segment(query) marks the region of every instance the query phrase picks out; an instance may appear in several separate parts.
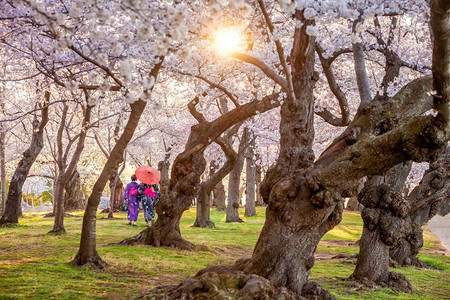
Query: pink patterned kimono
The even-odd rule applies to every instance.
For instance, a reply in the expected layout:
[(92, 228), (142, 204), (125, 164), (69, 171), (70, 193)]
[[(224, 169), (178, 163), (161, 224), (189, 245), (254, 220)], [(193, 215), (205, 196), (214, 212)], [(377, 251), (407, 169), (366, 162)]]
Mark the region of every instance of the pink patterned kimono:
[(127, 184), (123, 197), (128, 206), (128, 221), (133, 222), (137, 221), (137, 219), (139, 212), (139, 208), (138, 191), (139, 185), (138, 183), (133, 181)]

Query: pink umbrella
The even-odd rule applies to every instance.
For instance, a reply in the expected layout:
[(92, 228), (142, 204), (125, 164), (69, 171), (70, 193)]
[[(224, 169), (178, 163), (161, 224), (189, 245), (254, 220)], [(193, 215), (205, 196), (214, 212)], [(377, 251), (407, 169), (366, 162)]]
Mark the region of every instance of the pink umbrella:
[(148, 166), (141, 166), (136, 169), (135, 174), (138, 180), (139, 180), (143, 183), (148, 184), (157, 184), (160, 180), (160, 175), (159, 171), (152, 167)]

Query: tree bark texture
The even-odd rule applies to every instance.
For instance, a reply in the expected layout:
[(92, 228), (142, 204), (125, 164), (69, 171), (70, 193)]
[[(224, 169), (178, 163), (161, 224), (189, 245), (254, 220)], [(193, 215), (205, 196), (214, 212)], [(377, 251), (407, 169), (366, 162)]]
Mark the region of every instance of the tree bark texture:
[(75, 169), (65, 186), (65, 196), (64, 194), (65, 211), (71, 211), (83, 209), (85, 208), (84, 199), (84, 194), (83, 194), (79, 172)]
[(161, 177), (159, 185), (160, 185), (160, 189), (161, 193), (165, 193), (168, 191), (170, 180), (169, 174), (170, 168), (170, 161), (169, 161), (171, 153), (170, 152), (170, 148), (166, 149), (166, 153), (163, 161), (158, 162), (158, 169), (160, 172)]
[(11, 180), (4, 210), (2, 217), (0, 220), (0, 226), (6, 226), (18, 223), (18, 219), (21, 214), (21, 206), (22, 188), (24, 183), (33, 164), (44, 145), (44, 138), (43, 140), (44, 129), (48, 121), (48, 105), (50, 97), (50, 93), (46, 91), (45, 94), (45, 100), (41, 112), (41, 121), (39, 122), (36, 117), (33, 122), (33, 133), (31, 142), (29, 148), (23, 153), (23, 157), (19, 162)]
[(352, 278), (364, 282), (369, 281), (384, 286), (389, 286), (395, 289), (407, 292), (412, 292), (412, 288), (409, 281), (405, 276), (398, 274), (391, 274), (389, 271), (389, 247), (397, 244), (409, 229), (404, 226), (404, 221), (410, 208), (408, 201), (405, 200), (401, 193), (404, 184), (411, 168), (411, 162), (396, 165), (386, 177), (379, 176), (375, 176), (368, 180), (364, 188), (358, 196), (358, 200), (365, 206), (361, 214), (364, 222), (363, 233), (360, 242), (360, 251)]
[(305, 34), (306, 26), (315, 24), (313, 20), (305, 20), (301, 12), (297, 10), (296, 19), (303, 21), (303, 26), (295, 30), (293, 48), (291, 52), (292, 74), (294, 85), (295, 97), (288, 97), (281, 106), (280, 138), (280, 153), (276, 164), (268, 170), (261, 187), (262, 196), (268, 204), (265, 223), (251, 258), (248, 262), (239, 266), (246, 273), (256, 274), (268, 279), (275, 285), (284, 286), (300, 295), (308, 295), (313, 294), (331, 296), (315, 284), (309, 282), (310, 270), (314, 264), (314, 252), (321, 237), (341, 220), (342, 203), (338, 202), (339, 196), (328, 192), (327, 196), (318, 201), (314, 201), (317, 196), (314, 187), (314, 174), (310, 168), (314, 159), (312, 145), (314, 136), (313, 119), (314, 112), (313, 107), (314, 100), (312, 94), (315, 82), (314, 65), (314, 37)]
[(240, 186), (241, 180), (240, 180), (245, 158), (245, 152), (247, 147), (248, 141), (248, 129), (245, 127), (240, 140), (240, 142), (236, 160), (232, 169), (229, 176), (228, 193), (228, 199), (226, 215), (226, 222), (243, 222), (239, 215), (240, 190)]
[(255, 201), (256, 203), (255, 189), (256, 171), (254, 155), (255, 141), (253, 135), (246, 153), (246, 199), (245, 212), (245, 216), (256, 216)]
[(423, 245), (423, 235), (422, 226), (437, 214), (444, 215), (450, 213), (450, 197), (449, 193), (450, 187), (450, 149), (448, 146), (446, 150), (436, 161), (431, 163), (429, 169), (425, 172), (421, 181), (408, 196), (407, 199), (411, 207), (407, 217), (404, 221), (406, 226), (410, 229), (406, 235), (395, 245), (391, 246), (390, 251), (390, 257), (397, 263), (403, 266), (409, 265), (413, 265), (417, 267), (427, 267), (429, 266), (416, 257)]

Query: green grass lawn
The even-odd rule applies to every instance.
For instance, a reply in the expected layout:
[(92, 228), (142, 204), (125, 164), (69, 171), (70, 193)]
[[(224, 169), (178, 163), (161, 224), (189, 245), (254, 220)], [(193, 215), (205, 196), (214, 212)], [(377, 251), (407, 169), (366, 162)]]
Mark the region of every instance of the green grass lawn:
[[(205, 229), (191, 227), (195, 218), (195, 208), (184, 213), (181, 223), (182, 236), (193, 243), (209, 246), (210, 251), (185, 251), (166, 248), (156, 248), (145, 246), (110, 246), (125, 238), (133, 236), (145, 228), (140, 214), (137, 227), (127, 225), (126, 213), (115, 214), (115, 219), (109, 221), (104, 214), (98, 215), (97, 228), (97, 246), (99, 254), (110, 266), (104, 270), (74, 267), (66, 264), (76, 256), (78, 250), (83, 212), (70, 213), (74, 216), (65, 219), (66, 234), (55, 236), (46, 234), (52, 229), (53, 219), (43, 219), (43, 213), (26, 213), (20, 220), (20, 226), (9, 228), (0, 228), (0, 299), (126, 299), (138, 296), (158, 285), (176, 284), (208, 265), (231, 264), (238, 258), (250, 256), (264, 222), (264, 208), (257, 208), (257, 216), (248, 218), (241, 216), (245, 223), (225, 224), (225, 213), (212, 210), (211, 217), (217, 228)], [(413, 295), (394, 292), (388, 289), (363, 290), (357, 289), (350, 281), (339, 280), (349, 276), (354, 268), (354, 259), (332, 259), (334, 255), (341, 253), (352, 255), (358, 253), (358, 247), (353, 243), (360, 238), (362, 222), (358, 214), (352, 213), (345, 213), (341, 224), (325, 235), (317, 250), (318, 258), (310, 276), (341, 299), (450, 299), (450, 258), (444, 256), (437, 239), (430, 231), (425, 230), (425, 244), (422, 259), (437, 269), (399, 268), (395, 270), (409, 277), (415, 291)]]

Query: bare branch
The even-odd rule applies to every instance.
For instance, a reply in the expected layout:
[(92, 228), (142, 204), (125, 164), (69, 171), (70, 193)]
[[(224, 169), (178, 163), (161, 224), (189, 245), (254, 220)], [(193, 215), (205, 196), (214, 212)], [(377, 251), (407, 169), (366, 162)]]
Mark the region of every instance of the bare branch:
[(238, 53), (236, 52), (231, 55), (236, 58), (256, 66), (262, 71), (270, 78), (274, 81), (281, 86), (281, 87), (285, 92), (289, 93), (289, 89), (288, 84), (285, 79), (280, 76), (273, 71), (270, 67), (260, 60), (256, 58), (249, 55), (242, 53)]
[[(286, 78), (289, 95), (294, 98), (295, 98), (291, 74), (287, 66), (286, 59), (285, 57), (283, 48), (280, 41), (277, 39), (274, 41), (275, 43), (279, 59), (282, 66)], [(274, 27), (270, 18), (270, 17), (267, 12), (264, 4), (262, 0), (258, 0), (258, 3), (262, 12), (267, 25), (271, 34), (273, 35), (274, 31)]]
[(209, 84), (212, 88), (215, 88), (220, 90), (234, 103), (236, 107), (240, 106), (235, 97), (231, 92), (229, 92), (226, 88), (219, 84), (216, 84), (205, 77), (201, 75), (195, 75), (190, 73), (179, 71), (178, 72), (178, 73), (183, 75), (190, 76), (200, 79), (204, 81)]
[(341, 89), (337, 82), (331, 67), (331, 59), (325, 59), (323, 55), (323, 50), (320, 45), (316, 42), (316, 51), (318, 54), (323, 70), (328, 82), (330, 89), (335, 96), (338, 101), (341, 112), (342, 118), (337, 118), (327, 110), (325, 110), (322, 112), (316, 112), (316, 114), (320, 116), (327, 122), (335, 126), (345, 126), (349, 124), (350, 120), (350, 112), (347, 99), (344, 93)]
[[(353, 44), (353, 53), (355, 69), (355, 73), (359, 92), (361, 101), (360, 103), (360, 107), (363, 107), (370, 103), (372, 99), (370, 88), (366, 71), (364, 53), (364, 48), (362, 42), (358, 42)], [(353, 25), (353, 34), (356, 34), (356, 28), (358, 24), (363, 21), (360, 19), (355, 21)]]
[(194, 118), (200, 123), (203, 123), (207, 122), (204, 116), (196, 110), (196, 106), (199, 102), (199, 98), (197, 97), (196, 96), (193, 100), (188, 103), (188, 107), (189, 111)]

